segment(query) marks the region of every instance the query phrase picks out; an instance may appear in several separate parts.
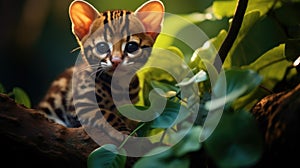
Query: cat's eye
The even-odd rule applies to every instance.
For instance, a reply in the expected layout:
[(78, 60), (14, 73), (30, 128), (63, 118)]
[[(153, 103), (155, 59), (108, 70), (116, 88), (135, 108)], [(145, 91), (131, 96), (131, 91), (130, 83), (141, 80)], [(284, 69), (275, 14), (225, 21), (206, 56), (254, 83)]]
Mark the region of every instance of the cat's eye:
[(101, 43), (96, 44), (96, 48), (98, 53), (101, 54), (107, 54), (110, 50), (110, 48), (108, 44), (104, 42), (99, 42)]
[(139, 45), (135, 42), (128, 42), (125, 47), (125, 52), (129, 53), (133, 53), (139, 49)]

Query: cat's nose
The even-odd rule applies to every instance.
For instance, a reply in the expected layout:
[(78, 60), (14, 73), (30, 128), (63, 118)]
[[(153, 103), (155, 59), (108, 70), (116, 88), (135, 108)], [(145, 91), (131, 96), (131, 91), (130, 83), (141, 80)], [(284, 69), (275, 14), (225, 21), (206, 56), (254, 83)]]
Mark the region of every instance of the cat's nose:
[(115, 57), (112, 57), (111, 61), (113, 65), (114, 66), (115, 66), (119, 65), (122, 61), (123, 60), (119, 57), (113, 56)]

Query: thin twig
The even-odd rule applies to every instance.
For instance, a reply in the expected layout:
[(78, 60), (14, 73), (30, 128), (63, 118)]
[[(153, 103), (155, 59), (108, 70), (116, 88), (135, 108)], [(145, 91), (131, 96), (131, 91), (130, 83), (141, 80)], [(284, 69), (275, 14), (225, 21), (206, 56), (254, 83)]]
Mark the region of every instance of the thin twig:
[(129, 138), (135, 134), (139, 129), (143, 127), (146, 123), (143, 123), (141, 124), (136, 128), (135, 129), (133, 132), (131, 132), (121, 144), (118, 148), (119, 149), (123, 148), (123, 147), (129, 139)]
[[(239, 0), (237, 6), (232, 22), (232, 23), (229, 29), (228, 33), (221, 46), (215, 59), (214, 65), (218, 71), (219, 73), (224, 62), (233, 44), (237, 37), (243, 21), (244, 15), (246, 11), (248, 3), (248, 0)], [(219, 59), (218, 60), (218, 55), (221, 58)]]

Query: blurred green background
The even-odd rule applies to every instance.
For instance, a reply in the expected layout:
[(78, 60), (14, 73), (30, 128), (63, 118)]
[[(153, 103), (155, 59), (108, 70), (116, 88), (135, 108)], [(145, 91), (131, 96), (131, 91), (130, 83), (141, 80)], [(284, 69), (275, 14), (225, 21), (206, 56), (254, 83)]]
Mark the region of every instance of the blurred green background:
[[(68, 15), (68, 7), (72, 0), (2, 0), (0, 8), (1, 27), (0, 36), (0, 81), (8, 91), (15, 86), (23, 88), (30, 96), (33, 106), (42, 98), (50, 84), (55, 78), (60, 73), (70, 66), (74, 65), (76, 59), (79, 51), (70, 52), (78, 47), (76, 40), (71, 31), (71, 24)], [(166, 12), (177, 14), (184, 14), (203, 11), (210, 6), (213, 0), (191, 0), (187, 1), (181, 0), (161, 0), (165, 3)], [(88, 0), (92, 4), (100, 11), (112, 9), (121, 9), (134, 10), (147, 0)]]

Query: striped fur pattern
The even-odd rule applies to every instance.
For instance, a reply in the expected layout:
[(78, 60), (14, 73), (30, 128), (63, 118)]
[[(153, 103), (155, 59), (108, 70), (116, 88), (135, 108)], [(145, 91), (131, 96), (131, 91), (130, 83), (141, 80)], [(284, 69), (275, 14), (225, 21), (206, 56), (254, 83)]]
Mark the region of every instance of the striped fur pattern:
[[(119, 114), (114, 101), (117, 101), (122, 104), (135, 103), (138, 101), (139, 86), (139, 79), (134, 73), (145, 64), (151, 53), (151, 49), (160, 30), (160, 26), (163, 19), (163, 15), (164, 7), (160, 1), (148, 1), (134, 12), (123, 10), (118, 10), (99, 12), (92, 6), (85, 1), (77, 0), (70, 5), (70, 18), (72, 22), (72, 30), (81, 48), (81, 53), (84, 63), (78, 67), (71, 67), (64, 72), (54, 80), (44, 98), (38, 106), (40, 110), (44, 112), (52, 119), (56, 122), (69, 127), (79, 127), (82, 125), (91, 125), (100, 129), (107, 130), (108, 124), (117, 130), (128, 135), (135, 128), (137, 123), (126, 118)], [(120, 136), (108, 130), (107, 134), (119, 140), (123, 140), (125, 136)], [(141, 12), (148, 12), (155, 8), (156, 14), (137, 15)], [(130, 76), (132, 77), (129, 85), (121, 82)], [(124, 90), (129, 90), (130, 103), (126, 98)], [(116, 84), (111, 83), (113, 75), (118, 78)], [(76, 76), (76, 87), (72, 86), (72, 81)], [(93, 98), (96, 98), (97, 108), (93, 105)], [(117, 95), (113, 101), (112, 92)], [(121, 71), (118, 73), (114, 73), (117, 68)], [(149, 20), (152, 20), (151, 26), (148, 24)]]

